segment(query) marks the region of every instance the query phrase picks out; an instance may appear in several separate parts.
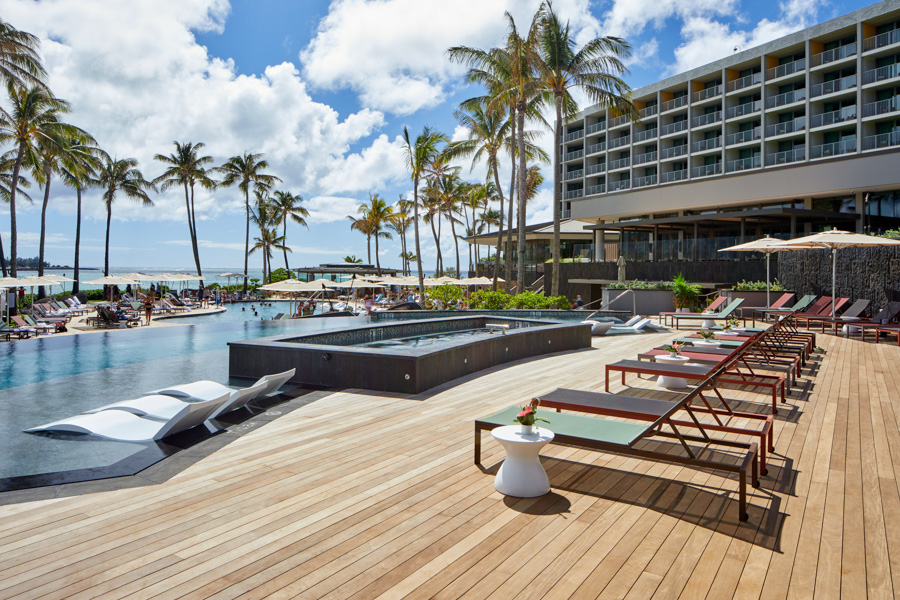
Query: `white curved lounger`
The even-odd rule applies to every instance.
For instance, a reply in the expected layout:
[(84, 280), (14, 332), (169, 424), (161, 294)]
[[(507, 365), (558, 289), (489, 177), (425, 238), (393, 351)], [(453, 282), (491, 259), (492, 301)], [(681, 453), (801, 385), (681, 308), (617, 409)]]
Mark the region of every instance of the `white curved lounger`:
[(213, 413), (212, 418), (231, 411), (236, 410), (244, 406), (249, 402), (261, 396), (266, 388), (267, 383), (264, 378), (251, 386), (232, 392), (229, 399), (225, 402)]
[[(179, 398), (183, 400), (202, 401), (211, 400), (226, 394), (231, 394), (235, 392), (235, 388), (229, 387), (217, 382), (208, 380), (202, 380), (195, 382), (173, 386), (172, 387), (148, 392), (144, 395), (164, 395)], [(264, 381), (265, 378), (261, 378), (255, 385)]]
[(613, 321), (596, 321), (588, 320), (581, 323), (584, 324), (590, 324), (592, 336), (602, 336), (606, 334), (613, 326)]
[(161, 421), (144, 418), (123, 410), (105, 410), (98, 413), (80, 415), (26, 430), (26, 432), (35, 432), (58, 431), (90, 434), (113, 440), (132, 442), (143, 442), (157, 440), (202, 424), (209, 419), (217, 407), (210, 403), (185, 403), (185, 406), (168, 421)]
[(234, 395), (229, 393), (212, 400), (190, 403), (171, 396), (161, 395), (149, 395), (127, 401), (115, 403), (87, 411), (84, 414), (92, 414), (108, 410), (122, 410), (139, 416), (157, 420), (167, 421), (172, 418), (188, 404), (212, 405), (217, 411), (230, 402)]
[(267, 380), (267, 386), (261, 395), (266, 396), (277, 391), (296, 374), (296, 368), (284, 372), (265, 376), (262, 378)]

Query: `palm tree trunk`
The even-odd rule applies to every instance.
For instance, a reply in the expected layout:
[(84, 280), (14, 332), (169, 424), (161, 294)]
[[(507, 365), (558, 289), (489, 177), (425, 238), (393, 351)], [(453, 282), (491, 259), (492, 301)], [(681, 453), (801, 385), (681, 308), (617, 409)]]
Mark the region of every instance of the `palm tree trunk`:
[(436, 277), (438, 273), (443, 276), (444, 267), (442, 251), (440, 246), (442, 223), (440, 209), (437, 214), (437, 231), (436, 242), (438, 253), (438, 260), (439, 266)]
[[(499, 213), (497, 241), (493, 270), (493, 283), (492, 290), (497, 292), (499, 273), (499, 263), (503, 238), (503, 218), (504, 198), (499, 179), (496, 156), (492, 156), (490, 160), (490, 167), (493, 172), (495, 182), (500, 200)], [(512, 195), (509, 200), (512, 202)]]
[(419, 207), (417, 194), (418, 184), (418, 177), (415, 177), (413, 182), (414, 184), (414, 205), (413, 209), (414, 213), (414, 235), (419, 284), (419, 295), (424, 298), (424, 275), (422, 265), (419, 228)]
[(450, 219), (451, 229), (454, 241), (456, 258), (456, 274), (457, 278), (461, 278), (460, 265), (459, 253), (458, 238), (455, 231), (455, 227), (454, 220), (451, 214)]
[(186, 181), (184, 184), (187, 215), (192, 248), (198, 275), (200, 278), (199, 285), (203, 287), (202, 271), (200, 262), (195, 218), (193, 192), (193, 186), (190, 187), (190, 201), (188, 197), (188, 185)]
[(518, 241), (517, 292), (525, 291), (525, 233), (526, 213), (525, 200), (527, 167), (526, 163), (524, 125), (525, 111), (525, 100), (520, 100), (517, 106), (517, 137), (519, 167), (517, 172), (518, 182), (517, 186), (518, 210)]
[(441, 253), (439, 241), (438, 234), (435, 228), (434, 220), (432, 217), (430, 224), (435, 242), (436, 246), (436, 264), (435, 277), (441, 272)]
[[(46, 180), (44, 187), (44, 195), (41, 213), (41, 221), (39, 245), (38, 276), (43, 276), (44, 272), (45, 240), (46, 228), (46, 215), (49, 199), (49, 194), (51, 179), (50, 174), (45, 171)], [(39, 286), (38, 291), (39, 298), (45, 298), (45, 290), (44, 286)]]
[(3, 249), (2, 240), (2, 236), (0, 236), (0, 270), (2, 270), (2, 275), (4, 278), (8, 276), (7, 265)]
[(245, 205), (246, 225), (245, 248), (244, 275), (243, 294), (247, 294), (248, 284), (249, 252), (249, 242), (250, 220), (249, 195), (249, 183), (245, 191)]
[(107, 201), (107, 221), (106, 225), (105, 248), (104, 271), (104, 276), (109, 276), (109, 241), (110, 237), (111, 215), (112, 198), (110, 197)]
[(24, 155), (25, 147), (25, 143), (21, 142), (19, 146), (17, 155), (13, 170), (13, 175), (10, 188), (10, 200), (9, 204), (10, 210), (10, 277), (17, 277), (17, 234), (16, 211), (16, 195), (20, 171)]
[[(512, 257), (513, 239), (512, 232), (514, 220), (513, 217), (513, 210), (515, 203), (512, 199), (517, 197), (515, 193), (516, 187), (515, 183), (517, 171), (515, 157), (515, 153), (511, 148), (510, 153), (511, 165), (512, 169), (511, 174), (509, 211), (508, 220), (506, 249), (505, 258), (505, 289), (509, 294), (512, 284)], [(511, 135), (513, 140), (517, 140), (516, 131), (516, 119), (512, 119), (511, 126)], [(515, 115), (514, 108), (511, 115)]]
[(554, 135), (553, 158), (554, 162), (553, 227), (551, 296), (559, 296), (560, 268), (560, 258), (561, 244), (560, 240), (562, 189), (562, 178), (559, 151), (561, 147), (562, 133), (562, 98), (558, 93), (555, 97), (556, 121)]
[(372, 264), (371, 253), (371, 234), (367, 234), (367, 262), (370, 266)]
[(286, 236), (287, 214), (284, 218), (283, 229), (283, 237), (282, 241), (284, 258), (285, 264), (285, 268), (290, 278), (290, 271), (289, 267), (287, 253), (288, 255), (287, 249)]
[(377, 275), (381, 275), (380, 267), (379, 248), (379, 233), (377, 230), (374, 235), (375, 239), (375, 243), (376, 271)]
[(73, 277), (75, 280), (73, 283), (72, 293), (74, 294), (79, 292), (80, 266), (80, 240), (81, 218), (82, 191), (80, 186), (76, 188), (77, 205), (76, 208), (76, 233), (74, 259), (74, 273)]

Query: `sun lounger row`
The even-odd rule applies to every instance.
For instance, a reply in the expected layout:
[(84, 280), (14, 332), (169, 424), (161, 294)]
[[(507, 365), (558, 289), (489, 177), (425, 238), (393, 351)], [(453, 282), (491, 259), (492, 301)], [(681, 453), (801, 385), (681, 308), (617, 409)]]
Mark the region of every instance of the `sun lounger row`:
[(275, 392), (295, 375), (295, 368), (285, 372), (265, 376), (246, 388), (234, 389), (212, 381), (201, 381), (159, 390), (135, 399), (103, 406), (79, 415), (26, 430), (31, 433), (52, 431), (89, 434), (108, 439), (131, 442), (145, 442), (158, 440), (200, 425), (223, 414), (243, 407), (253, 401)]

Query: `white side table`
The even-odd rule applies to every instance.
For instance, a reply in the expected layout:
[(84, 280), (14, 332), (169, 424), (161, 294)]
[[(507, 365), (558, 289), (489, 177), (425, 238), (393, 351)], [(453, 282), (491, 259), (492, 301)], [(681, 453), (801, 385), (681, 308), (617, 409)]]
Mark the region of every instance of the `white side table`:
[(842, 333), (846, 334), (855, 333), (859, 333), (859, 327), (851, 325), (850, 322), (861, 320), (857, 317), (840, 317), (844, 321), (848, 323), (842, 326)]
[[(686, 379), (682, 378), (662, 375), (658, 377), (657, 385), (669, 389), (683, 389), (688, 387)], [(668, 356), (656, 356), (656, 362), (666, 364), (675, 364), (684, 365), (691, 359), (680, 355), (674, 357)]]
[(698, 340), (692, 340), (692, 344), (697, 346), (714, 347), (718, 347), (721, 345), (721, 341), (714, 340), (696, 339)]
[(519, 434), (519, 425), (497, 427), (491, 431), (492, 436), (503, 446), (506, 452), (506, 458), (501, 465), (495, 480), (495, 489), (505, 495), (526, 498), (541, 496), (550, 491), (549, 480), (539, 459), (539, 451), (554, 438), (553, 432), (544, 428), (534, 428), (535, 433), (528, 435)]

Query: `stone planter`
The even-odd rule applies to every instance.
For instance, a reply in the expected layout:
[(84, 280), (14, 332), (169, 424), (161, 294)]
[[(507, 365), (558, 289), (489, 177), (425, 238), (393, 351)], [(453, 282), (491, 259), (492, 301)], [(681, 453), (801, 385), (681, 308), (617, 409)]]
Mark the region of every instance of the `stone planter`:
[(608, 289), (603, 289), (603, 305), (605, 306), (612, 298), (616, 298), (609, 307), (610, 310), (619, 310), (631, 312), (641, 315), (657, 315), (663, 312), (671, 312), (675, 310), (673, 302), (673, 293), (669, 290), (651, 290), (639, 289), (623, 294), (627, 290), (619, 289)]

